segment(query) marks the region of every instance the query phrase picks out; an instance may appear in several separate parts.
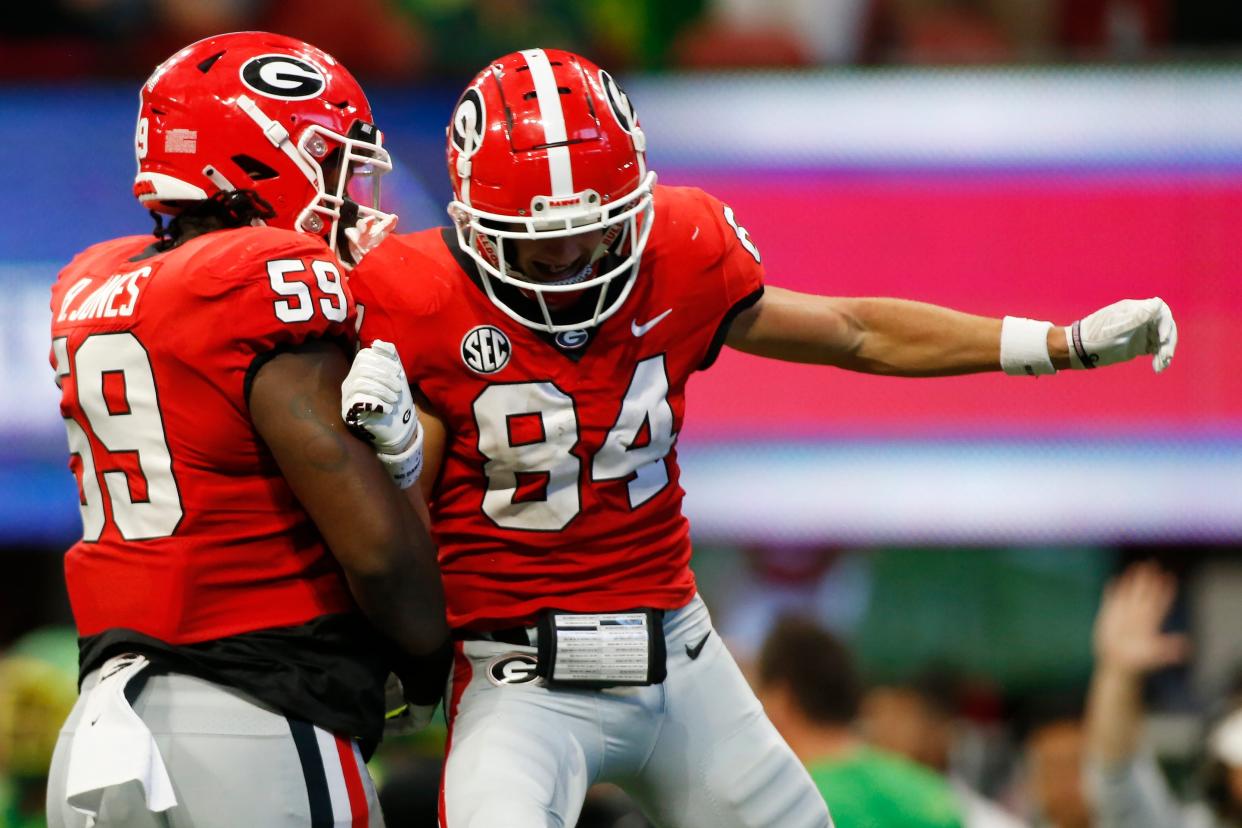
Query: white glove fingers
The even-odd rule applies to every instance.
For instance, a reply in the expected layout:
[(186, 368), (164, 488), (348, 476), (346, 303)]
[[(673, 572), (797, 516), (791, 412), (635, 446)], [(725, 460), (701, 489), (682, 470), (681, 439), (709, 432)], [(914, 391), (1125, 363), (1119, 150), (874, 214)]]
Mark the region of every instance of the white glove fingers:
[(354, 263), (360, 262), (369, 252), (377, 247), (395, 227), (397, 219), (396, 215), (390, 214), (377, 221), (374, 215), (368, 215), (357, 220), (353, 226), (344, 230), (344, 234), (347, 240)]
[(386, 348), (366, 348), (359, 351), (355, 358), (355, 363), (360, 363), (365, 366), (367, 371), (381, 376), (399, 376), (405, 373), (394, 347), (385, 343)]
[(370, 347), (359, 351), (342, 386), (342, 415), (347, 423), (365, 429), (372, 439), (374, 448), (382, 454), (398, 454), (404, 456), (413, 447), (417, 448), (419, 426), (415, 414), (411, 391), (395, 345), (377, 339)]
[(395, 345), (381, 340), (376, 340), (371, 347), (361, 350), (355, 359), (362, 358), (370, 371), (378, 375), (390, 376), (400, 381), (401, 384), (406, 384), (406, 375)]
[(359, 381), (366, 380), (390, 389), (393, 394), (398, 395), (407, 384), (404, 373), (395, 363), (391, 362), (388, 358), (364, 351), (357, 356), (351, 370), (351, 375)]
[(404, 378), (384, 373), (372, 373), (359, 376), (359, 387), (364, 387), (381, 396), (386, 396), (394, 401), (400, 398), (407, 385)]
[(389, 234), (396, 228), (399, 216), (395, 213), (391, 213), (386, 215), (383, 219), (375, 223), (374, 226), (369, 228), (369, 231), (372, 236), (378, 236), (381, 240)]
[(370, 347), (359, 352), (369, 351), (383, 355), (387, 358), (395, 360), (400, 364), (399, 357), (395, 345), (386, 341), (380, 339), (376, 339), (371, 343)]
[(343, 419), (348, 425), (365, 428), (378, 422), (387, 415), (389, 407), (383, 403), (373, 399), (361, 398), (355, 400), (343, 409)]
[(360, 396), (372, 398), (385, 404), (390, 407), (396, 404), (401, 398), (401, 387), (392, 383), (378, 380), (374, 378), (362, 376), (355, 379), (350, 385), (347, 396), (351, 400), (355, 397)]
[(1166, 307), (1159, 322), (1158, 329), (1160, 340), (1153, 359), (1153, 369), (1158, 373), (1166, 369), (1171, 362), (1175, 353), (1178, 339), (1177, 327), (1171, 313)]
[(354, 395), (348, 402), (346, 407), (347, 415), (346, 419), (356, 421), (367, 415), (367, 419), (373, 419), (388, 413), (391, 409), (391, 405), (379, 399), (366, 395)]

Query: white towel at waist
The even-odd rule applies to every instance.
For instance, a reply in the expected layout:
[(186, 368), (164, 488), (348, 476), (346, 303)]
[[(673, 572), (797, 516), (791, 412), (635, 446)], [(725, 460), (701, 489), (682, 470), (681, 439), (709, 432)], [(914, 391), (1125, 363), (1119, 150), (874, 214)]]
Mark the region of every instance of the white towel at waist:
[(137, 780), (143, 785), (148, 809), (154, 812), (166, 811), (177, 804), (173, 787), (157, 745), (149, 729), (131, 707), (125, 696), (126, 684), (150, 664), (145, 657), (137, 654), (122, 654), (109, 659), (100, 669), (100, 681), (87, 694), (81, 718), (72, 738), (66, 786), (68, 804), (76, 810), (93, 817), (98, 814), (103, 794), (109, 788)]

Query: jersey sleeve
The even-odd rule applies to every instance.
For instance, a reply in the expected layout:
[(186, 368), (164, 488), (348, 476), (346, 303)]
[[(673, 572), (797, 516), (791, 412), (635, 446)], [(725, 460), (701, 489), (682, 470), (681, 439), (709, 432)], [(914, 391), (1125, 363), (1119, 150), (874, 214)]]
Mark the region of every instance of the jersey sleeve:
[(704, 206), (712, 213), (721, 242), (722, 252), (719, 260), (713, 269), (715, 278), (719, 280), (720, 295), (723, 301), (718, 310), (719, 320), (699, 370), (705, 370), (714, 364), (726, 339), (730, 326), (738, 314), (755, 304), (761, 298), (764, 287), (764, 272), (760, 252), (744, 226), (740, 224), (732, 208), (711, 196), (703, 194)]
[(725, 249), (721, 265), (721, 272), (729, 309), (733, 308), (737, 303), (762, 290), (764, 283), (764, 271), (759, 250), (745, 228), (739, 224), (731, 207), (717, 201), (723, 221), (722, 233)]

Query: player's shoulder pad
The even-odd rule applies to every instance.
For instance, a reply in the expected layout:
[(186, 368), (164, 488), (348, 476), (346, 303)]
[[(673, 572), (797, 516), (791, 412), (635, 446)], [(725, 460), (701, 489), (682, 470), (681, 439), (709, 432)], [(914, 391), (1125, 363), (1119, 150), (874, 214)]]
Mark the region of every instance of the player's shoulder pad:
[(648, 245), (648, 254), (660, 257), (676, 257), (681, 267), (708, 267), (721, 260), (727, 251), (730, 235), (723, 232), (724, 218), (724, 204), (717, 199), (699, 188), (658, 185), (655, 189), (655, 223)]
[(441, 228), (433, 228), (407, 234), (391, 235), (367, 255), (350, 274), (350, 288), (357, 302), (368, 306), (377, 305), (403, 317), (433, 315), (440, 311), (462, 287), (460, 269), (450, 251), (445, 248)]
[(155, 242), (154, 236), (149, 235), (143, 236), (127, 236), (102, 242), (92, 245), (80, 252), (59, 272), (58, 281), (75, 278), (84, 273), (95, 275), (109, 275), (96, 273), (100, 266), (116, 268), (114, 263), (124, 262)]
[(336, 257), (320, 237), (274, 227), (260, 226), (236, 228), (212, 232), (185, 244), (195, 244), (186, 263), (191, 279), (210, 293), (226, 291), (232, 286), (249, 284), (258, 280), (267, 281), (266, 268), (267, 262), (282, 259), (320, 259), (337, 263)]

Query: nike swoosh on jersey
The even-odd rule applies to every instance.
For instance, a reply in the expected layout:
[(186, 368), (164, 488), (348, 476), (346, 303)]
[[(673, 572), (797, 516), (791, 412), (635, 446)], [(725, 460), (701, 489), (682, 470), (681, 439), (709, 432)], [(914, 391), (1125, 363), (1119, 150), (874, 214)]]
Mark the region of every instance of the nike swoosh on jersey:
[(697, 659), (707, 640), (710, 638), (711, 632), (709, 631), (698, 643), (697, 645), (692, 646), (688, 644), (685, 645), (685, 649), (688, 656), (691, 660)]
[(632, 334), (636, 337), (640, 337), (644, 335), (657, 325), (672, 312), (672, 307), (665, 311), (644, 324), (639, 325), (636, 319), (632, 320), (631, 325)]

